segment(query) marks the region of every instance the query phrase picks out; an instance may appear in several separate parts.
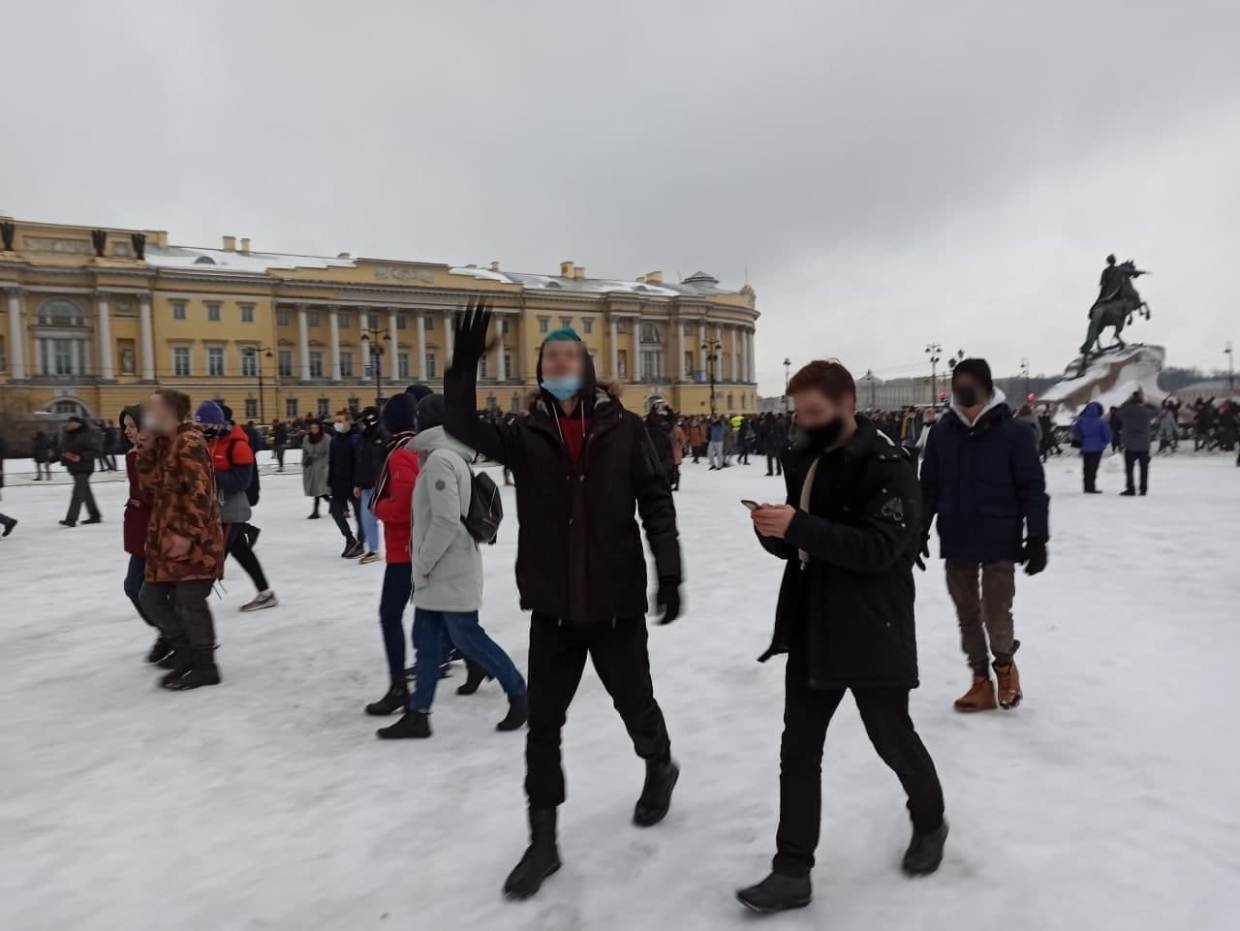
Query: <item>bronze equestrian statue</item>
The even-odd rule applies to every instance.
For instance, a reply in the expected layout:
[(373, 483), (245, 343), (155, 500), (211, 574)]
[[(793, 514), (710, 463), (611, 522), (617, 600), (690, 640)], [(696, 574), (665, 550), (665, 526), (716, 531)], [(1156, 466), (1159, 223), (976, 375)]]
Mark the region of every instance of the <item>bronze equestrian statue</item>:
[[(1113, 254), (1107, 257), (1107, 265), (1101, 274), (1099, 295), (1089, 312), (1089, 327), (1086, 339), (1081, 348), (1081, 375), (1091, 360), (1106, 352), (1122, 350), (1127, 346), (1120, 337), (1125, 326), (1131, 324), (1133, 314), (1139, 314), (1148, 320), (1151, 315), (1149, 306), (1141, 298), (1132, 283), (1133, 279), (1150, 273), (1137, 269), (1132, 259), (1118, 264)], [(1101, 346), (1101, 332), (1110, 327), (1114, 328), (1116, 341), (1113, 345), (1105, 347)]]

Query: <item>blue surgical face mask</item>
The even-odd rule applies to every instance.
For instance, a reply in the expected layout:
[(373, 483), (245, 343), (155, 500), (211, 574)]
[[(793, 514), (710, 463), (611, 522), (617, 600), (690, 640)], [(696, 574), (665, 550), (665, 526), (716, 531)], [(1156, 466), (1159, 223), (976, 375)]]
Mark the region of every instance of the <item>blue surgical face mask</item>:
[(558, 400), (565, 401), (577, 396), (581, 388), (581, 381), (579, 376), (575, 375), (556, 377), (545, 377), (542, 381), (542, 387)]

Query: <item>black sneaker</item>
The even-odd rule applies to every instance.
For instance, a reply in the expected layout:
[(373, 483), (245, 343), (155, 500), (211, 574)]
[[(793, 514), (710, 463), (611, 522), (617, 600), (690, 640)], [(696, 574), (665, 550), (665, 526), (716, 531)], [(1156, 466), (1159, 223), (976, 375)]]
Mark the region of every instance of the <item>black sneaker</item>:
[(812, 884), (809, 877), (795, 877), (772, 873), (759, 884), (737, 891), (737, 899), (746, 907), (757, 914), (770, 914), (807, 907), (812, 902)]
[(903, 859), (902, 868), (908, 876), (919, 876), (933, 874), (940, 866), (943, 856), (945, 842), (949, 831), (948, 825), (945, 820), (936, 831), (925, 834), (914, 833)]
[(58, 522), (62, 527), (72, 528), (76, 527), (76, 521), (62, 520)]
[(153, 665), (159, 665), (173, 653), (173, 645), (171, 641), (162, 635), (159, 635), (146, 656), (146, 662)]
[(5, 537), (9, 536), (18, 523), (16, 519), (8, 518), (10, 519), (5, 520), (3, 525), (4, 529), (0, 536)]

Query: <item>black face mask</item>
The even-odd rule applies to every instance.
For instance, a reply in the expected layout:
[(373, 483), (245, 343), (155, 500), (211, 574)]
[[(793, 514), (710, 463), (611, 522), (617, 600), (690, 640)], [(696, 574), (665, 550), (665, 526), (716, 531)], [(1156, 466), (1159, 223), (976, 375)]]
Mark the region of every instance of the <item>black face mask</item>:
[(962, 385), (954, 390), (954, 395), (957, 403), (960, 407), (965, 409), (973, 407), (977, 405), (980, 399), (978, 390), (974, 387), (970, 385)]
[(844, 427), (844, 421), (842, 416), (817, 427), (803, 428), (801, 433), (808, 448), (816, 450), (824, 450), (835, 445), (841, 437)]

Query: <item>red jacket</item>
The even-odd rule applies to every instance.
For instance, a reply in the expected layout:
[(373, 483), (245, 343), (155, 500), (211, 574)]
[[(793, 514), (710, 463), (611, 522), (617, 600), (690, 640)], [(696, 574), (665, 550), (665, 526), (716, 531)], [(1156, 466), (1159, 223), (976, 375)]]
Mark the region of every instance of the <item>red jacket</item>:
[(375, 500), (373, 509), (376, 516), (383, 524), (386, 562), (390, 564), (410, 564), (412, 539), (412, 507), (413, 489), (419, 473), (419, 462), (417, 454), (410, 448), (399, 447), (392, 450), (386, 461), (387, 481), (383, 497)]
[(136, 462), (136, 450), (130, 450), (126, 455), (126, 466), (129, 485), (129, 497), (125, 507), (123, 523), (124, 550), (129, 555), (145, 557), (148, 526), (151, 514), (153, 495), (141, 489)]

